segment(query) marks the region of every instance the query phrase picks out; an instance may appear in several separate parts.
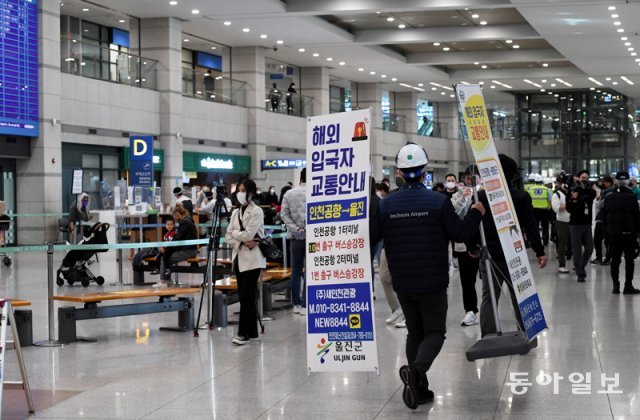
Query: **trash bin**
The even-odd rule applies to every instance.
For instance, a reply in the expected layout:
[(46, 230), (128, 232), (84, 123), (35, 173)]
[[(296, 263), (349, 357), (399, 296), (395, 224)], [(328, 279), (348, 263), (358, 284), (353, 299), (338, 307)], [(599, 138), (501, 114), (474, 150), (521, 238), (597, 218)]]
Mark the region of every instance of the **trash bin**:
[(228, 323), (226, 300), (226, 295), (217, 289), (214, 293), (214, 317), (213, 321), (214, 325), (218, 327), (223, 328), (227, 327)]
[(21, 347), (31, 346), (33, 343), (32, 316), (32, 310), (15, 310), (14, 315), (16, 324), (16, 328), (18, 333)]

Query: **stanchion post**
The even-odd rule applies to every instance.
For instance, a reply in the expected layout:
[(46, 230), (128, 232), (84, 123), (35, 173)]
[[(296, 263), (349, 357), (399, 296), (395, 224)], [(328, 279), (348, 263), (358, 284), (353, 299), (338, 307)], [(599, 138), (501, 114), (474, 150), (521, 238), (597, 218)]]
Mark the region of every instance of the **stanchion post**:
[(47, 268), (48, 290), (48, 340), (41, 341), (34, 343), (35, 346), (44, 347), (62, 347), (64, 344), (54, 339), (55, 332), (54, 329), (54, 323), (55, 319), (54, 314), (54, 300), (53, 302), (54, 285), (53, 250), (53, 243), (49, 242), (47, 244)]
[(261, 271), (259, 276), (258, 283), (259, 290), (258, 293), (259, 305), (258, 303), (259, 316), (262, 321), (273, 321), (274, 319), (273, 317), (269, 316), (264, 316), (264, 305), (263, 286), (264, 286), (263, 279), (263, 271)]

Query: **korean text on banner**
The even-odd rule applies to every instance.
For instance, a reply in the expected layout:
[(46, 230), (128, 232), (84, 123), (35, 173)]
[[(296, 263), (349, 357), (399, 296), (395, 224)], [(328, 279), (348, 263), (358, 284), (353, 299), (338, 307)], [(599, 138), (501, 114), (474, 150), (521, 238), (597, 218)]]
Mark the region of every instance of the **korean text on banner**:
[(493, 139), (483, 95), (479, 85), (458, 85), (456, 89), (459, 107), (464, 119), (466, 132), (478, 166), (505, 257), (509, 268), (509, 272), (528, 339), (532, 340), (536, 335), (547, 328), (546, 322), (539, 297), (536, 291), (535, 283), (518, 218), (513, 203)]
[(370, 109), (308, 118), (307, 129), (307, 195), (306, 260), (308, 333), (307, 338), (307, 363), (309, 371), (378, 371), (378, 363), (372, 290), (372, 279), (368, 220), (370, 156)]
[(153, 136), (130, 136), (130, 160), (131, 164), (130, 173), (130, 185), (134, 186), (151, 187), (153, 184)]

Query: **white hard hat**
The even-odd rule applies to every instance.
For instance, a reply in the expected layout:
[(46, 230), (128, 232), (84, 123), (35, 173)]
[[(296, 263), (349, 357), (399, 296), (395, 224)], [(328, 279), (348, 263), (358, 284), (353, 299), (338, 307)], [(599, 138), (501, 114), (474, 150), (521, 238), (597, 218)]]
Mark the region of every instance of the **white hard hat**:
[(543, 182), (544, 180), (543, 176), (539, 174), (536, 174), (535, 177), (535, 182)]
[[(409, 143), (400, 149), (396, 157), (396, 165), (398, 169), (402, 170), (405, 177), (410, 178), (416, 178), (422, 175), (423, 169), (428, 163), (428, 157), (426, 151), (420, 145), (413, 143)], [(407, 169), (416, 169), (413, 171), (404, 171)]]
[(527, 178), (528, 178), (529, 181), (534, 181), (535, 179), (535, 173), (530, 173)]

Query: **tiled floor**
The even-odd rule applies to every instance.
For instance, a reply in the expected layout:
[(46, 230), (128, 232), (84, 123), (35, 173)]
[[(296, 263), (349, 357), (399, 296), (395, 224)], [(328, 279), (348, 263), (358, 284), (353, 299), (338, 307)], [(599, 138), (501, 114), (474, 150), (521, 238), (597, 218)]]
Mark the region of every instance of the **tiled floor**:
[[(307, 374), (305, 350), (305, 318), (287, 311), (277, 311), (273, 322), (267, 323), (262, 342), (240, 347), (232, 346), (233, 328), (202, 333), (198, 339), (187, 333), (160, 332), (157, 327), (175, 322), (176, 313), (148, 315), (78, 322), (78, 334), (97, 336), (97, 343), (79, 343), (56, 349), (29, 347), (25, 351), (32, 388), (64, 395), (65, 399), (37, 412), (35, 418), (257, 419), (392, 419), (415, 418), (454, 419), (640, 419), (640, 322), (640, 297), (612, 295), (607, 267), (590, 266), (587, 284), (578, 284), (573, 276), (557, 274), (557, 264), (553, 263), (543, 271), (535, 269), (538, 289), (551, 328), (539, 339), (539, 347), (528, 355), (467, 362), (463, 353), (479, 336), (479, 327), (459, 327), (463, 312), (457, 271), (452, 271), (447, 341), (428, 377), (437, 397), (435, 403), (410, 411), (403, 403), (397, 370), (404, 362), (404, 331), (383, 324), (389, 310), (379, 287), (376, 311), (381, 375), (361, 373)], [(19, 254), (10, 269), (0, 269), (0, 295), (22, 297), (33, 301), (35, 339), (45, 339), (47, 332), (46, 297), (46, 258), (39, 254)], [(592, 374), (592, 387), (589, 395), (574, 395), (568, 377), (577, 372)], [(515, 395), (508, 384), (510, 373), (525, 372), (533, 384), (525, 395)], [(107, 278), (107, 290), (116, 277), (113, 259), (105, 253), (95, 270)], [(611, 376), (619, 374), (621, 394), (601, 394), (601, 373)], [(538, 385), (536, 378), (541, 372), (560, 375), (557, 396), (552, 385)], [(9, 355), (7, 373), (9, 378), (17, 376), (13, 355)], [(509, 318), (509, 308), (501, 304), (503, 319)], [(507, 321), (504, 329), (514, 329), (515, 322)], [(63, 255), (55, 255), (57, 264)]]

